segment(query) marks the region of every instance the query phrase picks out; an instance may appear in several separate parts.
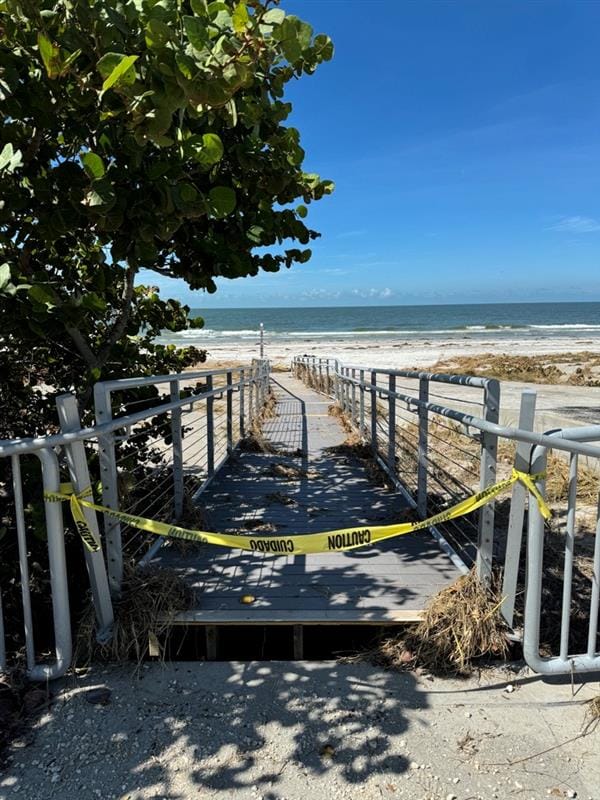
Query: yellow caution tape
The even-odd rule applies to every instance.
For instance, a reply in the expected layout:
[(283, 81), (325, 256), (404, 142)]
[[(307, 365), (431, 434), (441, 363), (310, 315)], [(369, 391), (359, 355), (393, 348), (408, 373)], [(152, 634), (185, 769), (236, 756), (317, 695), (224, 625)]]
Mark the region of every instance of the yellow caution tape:
[(397, 536), (412, 533), (466, 515), (488, 503), (517, 482), (521, 482), (534, 497), (544, 518), (550, 519), (552, 512), (534, 483), (546, 474), (529, 474), (513, 469), (511, 477), (486, 488), (442, 512), (420, 521), (386, 525), (345, 528), (318, 533), (277, 536), (226, 534), (194, 530), (136, 516), (104, 507), (86, 498), (93, 497), (91, 486), (81, 493), (75, 493), (71, 484), (61, 484), (59, 492), (44, 492), (44, 499), (57, 502), (69, 501), (72, 515), (85, 546), (92, 552), (100, 550), (100, 544), (88, 525), (83, 511), (84, 507), (106, 514), (131, 526), (161, 536), (195, 541), (270, 555), (285, 554), (306, 554), (350, 550)]

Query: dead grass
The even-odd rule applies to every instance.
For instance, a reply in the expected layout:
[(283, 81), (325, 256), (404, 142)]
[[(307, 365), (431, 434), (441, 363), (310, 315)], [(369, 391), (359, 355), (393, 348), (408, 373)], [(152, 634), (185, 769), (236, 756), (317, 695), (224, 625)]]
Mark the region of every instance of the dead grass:
[(129, 568), (126, 572), (121, 596), (114, 605), (115, 618), (113, 639), (103, 646), (96, 641), (96, 622), (93, 608), (90, 604), (83, 614), (76, 635), (74, 663), (78, 666), (86, 666), (94, 659), (119, 663), (133, 661), (139, 666), (148, 655), (150, 639), (156, 647), (159, 640), (172, 626), (177, 614), (193, 606), (193, 593), (176, 573), (169, 569), (148, 568), (137, 570)]
[(265, 500), (270, 504), (276, 504), (288, 506), (297, 505), (297, 501), (293, 498), (281, 492), (274, 492), (266, 495)]
[[(551, 452), (548, 457), (547, 470), (546, 493), (549, 502), (567, 501), (569, 488), (569, 463), (565, 458)], [(600, 473), (584, 464), (578, 463), (577, 497), (584, 502), (593, 503), (597, 501), (600, 488)]]
[(438, 361), (431, 369), (435, 372), (451, 372), (497, 379), (549, 384), (565, 384), (581, 386), (600, 386), (600, 355), (587, 351), (549, 354), (536, 356), (506, 355), (498, 355), (491, 353), (485, 353), (475, 356), (459, 356)]
[(254, 431), (239, 440), (239, 448), (242, 452), (257, 453), (275, 453), (276, 451), (274, 447), (268, 442), (266, 440), (260, 431)]
[(600, 694), (587, 702), (587, 716), (589, 721), (593, 723), (600, 721)]
[(328, 408), (328, 414), (338, 420), (338, 421), (345, 432), (360, 440), (361, 438), (353, 426), (350, 418), (342, 409), (338, 404), (331, 404)]
[(437, 674), (469, 675), (478, 660), (484, 657), (503, 658), (508, 651), (507, 628), (500, 613), (501, 596), (495, 586), (489, 589), (480, 582), (475, 573), (471, 571), (437, 594), (431, 601), (426, 610), (424, 619), (406, 635), (383, 639), (377, 647), (366, 654), (367, 658), (384, 667), (396, 669), (409, 669), (420, 667)]
[(287, 481), (297, 481), (303, 479), (315, 479), (321, 477), (321, 473), (317, 470), (311, 469), (306, 470), (291, 464), (280, 462), (269, 465), (265, 474), (275, 478)]

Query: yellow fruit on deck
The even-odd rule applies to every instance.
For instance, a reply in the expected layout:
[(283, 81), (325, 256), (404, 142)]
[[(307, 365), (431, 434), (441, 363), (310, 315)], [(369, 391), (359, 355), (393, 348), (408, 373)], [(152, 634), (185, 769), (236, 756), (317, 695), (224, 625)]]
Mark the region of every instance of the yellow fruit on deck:
[(250, 604), (254, 603), (256, 598), (252, 595), (245, 595), (241, 597), (240, 602), (243, 604)]

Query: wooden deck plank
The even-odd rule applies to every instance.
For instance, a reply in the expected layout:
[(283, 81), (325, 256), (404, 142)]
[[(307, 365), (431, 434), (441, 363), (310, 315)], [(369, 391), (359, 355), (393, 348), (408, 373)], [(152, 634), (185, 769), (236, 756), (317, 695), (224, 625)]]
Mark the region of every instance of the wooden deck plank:
[[(419, 620), (429, 598), (459, 575), (459, 571), (428, 533), (396, 537), (369, 548), (304, 556), (269, 556), (206, 545), (183, 553), (174, 546), (164, 547), (156, 561), (177, 571), (197, 593), (197, 607), (180, 616), (179, 622), (190, 624), (390, 624)], [(400, 495), (371, 483), (362, 463), (335, 449), (345, 441), (345, 434), (337, 419), (326, 414), (330, 402), (288, 375), (277, 375), (273, 383), (278, 402), (276, 417), (266, 422), (262, 431), (277, 453), (240, 453), (218, 474), (202, 499), (211, 530), (247, 532), (266, 524), (279, 533), (307, 533), (361, 525), (386, 524), (407, 518), (407, 509)], [(307, 474), (299, 480), (287, 480), (274, 476), (273, 467), (276, 463), (301, 467)], [(239, 603), (242, 594), (252, 594), (256, 601), (247, 606)]]

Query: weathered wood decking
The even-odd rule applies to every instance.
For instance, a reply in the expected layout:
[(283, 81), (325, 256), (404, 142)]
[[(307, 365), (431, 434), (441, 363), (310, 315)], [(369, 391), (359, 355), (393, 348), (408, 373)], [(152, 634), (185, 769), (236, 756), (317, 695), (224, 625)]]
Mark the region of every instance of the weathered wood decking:
[[(378, 545), (345, 552), (297, 556), (267, 556), (206, 545), (183, 554), (175, 547), (163, 548), (159, 556), (160, 564), (176, 569), (196, 590), (198, 607), (182, 615), (179, 621), (207, 625), (240, 624), (388, 624), (418, 620), (428, 599), (460, 574), (457, 568), (428, 533), (395, 538)], [(265, 423), (264, 434), (277, 453), (239, 453), (225, 466), (202, 497), (210, 527), (217, 531), (257, 530), (264, 534), (269, 527), (281, 533), (309, 533), (349, 526), (398, 521), (406, 515), (406, 506), (399, 494), (373, 484), (360, 461), (335, 450), (347, 438), (338, 420), (328, 414), (329, 401), (289, 375), (277, 375), (271, 383), (277, 398), (277, 415)], [(304, 474), (300, 479), (288, 480), (271, 474), (275, 463), (300, 467)], [(248, 606), (240, 602), (242, 595), (253, 595), (256, 600)]]

